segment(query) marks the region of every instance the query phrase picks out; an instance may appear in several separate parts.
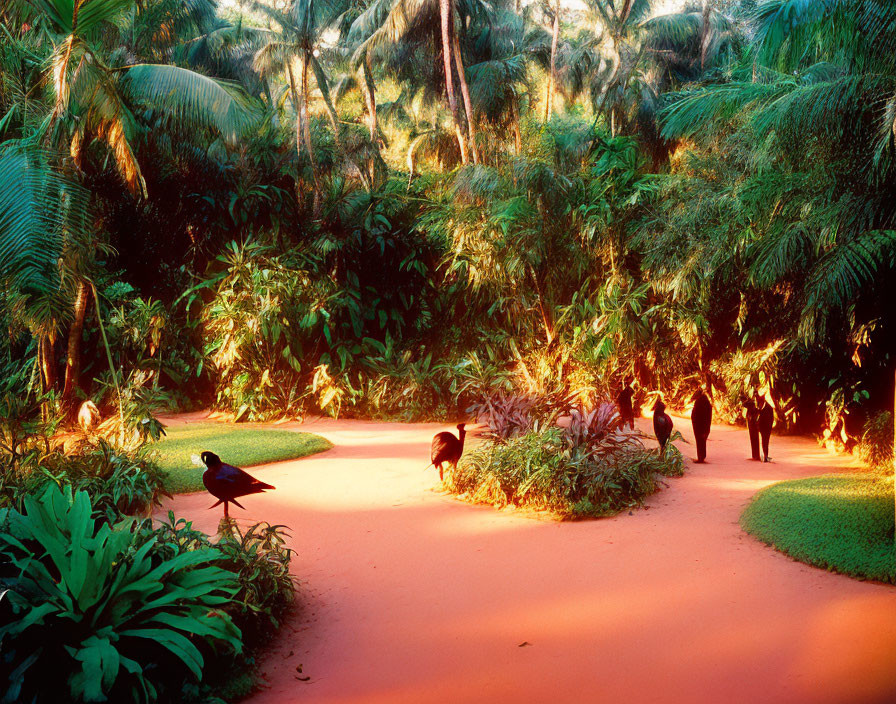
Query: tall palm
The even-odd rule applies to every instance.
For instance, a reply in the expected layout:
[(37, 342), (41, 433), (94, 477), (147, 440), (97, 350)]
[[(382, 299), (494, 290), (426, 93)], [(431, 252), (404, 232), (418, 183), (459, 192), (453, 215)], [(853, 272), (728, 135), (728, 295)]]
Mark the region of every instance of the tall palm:
[(134, 141), (138, 132), (136, 108), (154, 109), (173, 119), (214, 130), (230, 141), (235, 141), (245, 129), (255, 122), (255, 108), (248, 96), (234, 84), (216, 80), (183, 68), (169, 65), (124, 63), (119, 55), (104, 47), (99, 40), (100, 30), (111, 28), (126, 13), (136, 11), (135, 0), (35, 0), (36, 20), (49, 32), (54, 46), (52, 61), (48, 74), (53, 90), (53, 107), (45, 132), (50, 144), (66, 145), (77, 163), (91, 140), (99, 140), (107, 145), (127, 186), (136, 194), (146, 195), (145, 184), (135, 152)]
[(264, 15), (275, 25), (271, 37), (255, 55), (255, 67), (265, 76), (276, 74), (285, 76), (288, 91), (296, 113), (296, 149), (300, 159), (303, 143), (308, 154), (314, 188), (314, 216), (319, 216), (323, 187), (312, 144), (309, 114), (309, 70), (313, 72), (338, 144), (340, 136), (339, 120), (329, 90), (328, 80), (319, 59), (323, 34), (337, 22), (346, 4), (337, 0), (330, 2), (323, 0), (291, 0), (284, 11), (277, 10), (260, 3), (253, 3), (252, 7)]
[(78, 226), (86, 221), (89, 211), (89, 193), (75, 182), (51, 166), (55, 156), (24, 142), (11, 140), (0, 145), (0, 274), (13, 318), (29, 330), (37, 342), (38, 359), (43, 388), (49, 391), (56, 385), (54, 346), (60, 327), (68, 315), (68, 303), (61, 289), (63, 273), (60, 268), (58, 258), (65, 238), (83, 236)]
[(655, 0), (587, 0), (588, 15), (592, 28), (581, 31), (558, 50), (561, 78), (572, 99), (583, 93), (590, 93), (592, 105), (598, 114), (604, 116), (612, 134), (633, 132), (641, 116), (652, 114), (659, 96), (665, 91), (698, 78), (706, 72), (727, 63), (735, 45), (734, 27), (727, 16), (712, 8), (708, 0), (702, 12), (687, 11), (653, 17)]
[[(77, 180), (77, 172), (83, 165), (93, 142), (106, 146), (128, 189), (137, 196), (148, 195), (136, 152), (141, 126), (139, 111), (154, 113), (166, 120), (172, 120), (215, 132), (233, 143), (255, 120), (256, 111), (252, 100), (238, 87), (176, 66), (124, 62), (125, 54), (104, 42), (110, 34), (135, 25), (141, 9), (133, 0), (34, 0), (28, 18), (36, 27), (30, 31), (44, 33), (52, 43), (52, 56), (46, 77), (51, 89), (49, 113), (36, 132), (50, 149), (49, 158), (63, 164), (54, 154), (67, 151), (72, 160), (65, 162), (71, 180)], [(68, 357), (64, 392), (70, 401), (79, 380), (81, 330), (86, 313), (89, 281), (86, 277), (85, 257), (75, 257), (59, 279), (59, 287), (68, 281), (73, 313), (69, 334)], [(68, 218), (61, 232), (60, 246), (47, 251), (61, 254), (81, 251), (79, 234), (91, 229), (84, 226), (85, 213), (73, 213), (63, 202), (70, 188), (51, 209), (66, 213)], [(50, 387), (56, 382), (49, 361), (49, 334), (41, 342), (45, 383)], [(20, 238), (34, 235), (20, 229), (4, 229), (0, 238)], [(13, 109), (26, 116), (28, 95), (23, 95)]]
[[(376, 0), (355, 19), (349, 34), (357, 47), (354, 55), (356, 64), (380, 52), (393, 51), (406, 54), (410, 48), (429, 45), (431, 54), (441, 53), (442, 80), (462, 161), (467, 164), (471, 152), (474, 162), (479, 162), (479, 146), (476, 140), (476, 126), (471, 95), (461, 47), (460, 32), (464, 32), (474, 16), (489, 12), (490, 8), (480, 0)], [(460, 109), (455, 90), (455, 73), (463, 102), (465, 121), (461, 119)], [(438, 31), (434, 31), (434, 21), (437, 15), (439, 19)]]

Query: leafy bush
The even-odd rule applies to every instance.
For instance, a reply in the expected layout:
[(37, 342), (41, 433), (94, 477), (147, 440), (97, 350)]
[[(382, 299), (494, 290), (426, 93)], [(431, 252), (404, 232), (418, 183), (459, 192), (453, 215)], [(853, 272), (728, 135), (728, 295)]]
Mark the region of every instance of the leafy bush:
[(162, 557), (156, 546), (160, 536), (139, 530), (133, 518), (112, 525), (96, 522), (87, 492), (72, 493), (51, 485), (40, 497), (25, 497), (23, 514), (6, 508), (0, 512), (0, 580), (6, 592), (0, 611), (0, 641), (3, 651), (0, 669), (5, 687), (3, 702), (52, 697), (72, 701), (155, 701), (168, 682), (178, 683), (191, 674), (200, 680), (204, 663), (202, 649), (218, 644), (240, 651), (240, 632), (223, 608), (238, 590), (233, 574), (212, 564), (222, 556), (219, 550), (208, 548)]
[(82, 445), (76, 453), (66, 454), (60, 450), (31, 455), (28, 465), (14, 471), (7, 457), (0, 465), (0, 506), (8, 506), (19, 511), (23, 510), (23, 501), (28, 495), (42, 493), (47, 484), (54, 484), (60, 487), (68, 486), (73, 492), (86, 491), (91, 498), (95, 517), (114, 523), (126, 516), (142, 513), (159, 503), (160, 497), (166, 494), (163, 484), (164, 474), (149, 457), (145, 449), (128, 452), (117, 449), (100, 438), (97, 445)]
[(506, 439), (525, 433), (531, 430), (536, 420), (535, 416), (538, 399), (530, 396), (511, 395), (500, 392), (472, 405), (469, 409), (480, 423), (485, 423), (488, 427), (488, 434), (495, 438)]
[(260, 643), (260, 636), (278, 627), (282, 616), (294, 602), (295, 582), (289, 571), (293, 551), (285, 545), (285, 527), (262, 522), (242, 529), (233, 521), (222, 521), (221, 538), (214, 544), (206, 534), (192, 528), (192, 524), (183, 519), (177, 519), (170, 510), (167, 522), (162, 521), (156, 531), (161, 549), (173, 556), (186, 551), (214, 547), (221, 554), (214, 564), (235, 574), (238, 587), (225, 608), (243, 632), (243, 642), (250, 648)]
[(575, 518), (605, 516), (642, 503), (657, 487), (656, 475), (677, 476), (683, 473), (684, 462), (674, 446), (661, 455), (646, 449), (635, 434), (618, 432), (615, 412), (610, 404), (604, 404), (593, 410), (573, 409), (568, 428), (537, 422), (525, 433), (505, 439), (492, 439), (470, 452), (448, 476), (448, 489), (472, 501), (503, 507), (509, 505), (549, 511), (562, 518)]
[(147, 371), (134, 371), (128, 376), (120, 387), (116, 388), (115, 382), (100, 381), (104, 394), (98, 405), (103, 405), (107, 418), (97, 429), (97, 434), (124, 449), (136, 449), (151, 441), (158, 441), (165, 434), (164, 425), (156, 418), (155, 414), (174, 406), (173, 397), (155, 384), (150, 385), (155, 372)]
[(861, 439), (857, 447), (857, 453), (861, 460), (871, 468), (886, 471), (892, 470), (894, 437), (893, 416), (891, 412), (881, 412), (871, 417), (866, 421)]
[(148, 452), (145, 447), (129, 453), (117, 450), (104, 440), (99, 440), (97, 445), (89, 447), (78, 455), (66, 455), (55, 453), (43, 459), (41, 466), (42, 472), (36, 472), (36, 478), (27, 484), (31, 486), (42, 484), (41, 475), (60, 486), (70, 485), (74, 492), (85, 491), (91, 499), (95, 516), (99, 516), (112, 523), (124, 517), (143, 513), (160, 504), (160, 496), (169, 494), (163, 488), (164, 474), (148, 456)]

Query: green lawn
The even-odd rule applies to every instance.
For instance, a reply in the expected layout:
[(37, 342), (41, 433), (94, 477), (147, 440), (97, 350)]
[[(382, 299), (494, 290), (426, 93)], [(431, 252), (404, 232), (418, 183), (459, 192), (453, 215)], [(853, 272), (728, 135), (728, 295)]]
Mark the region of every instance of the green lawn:
[(896, 583), (896, 559), (894, 555), (894, 501), (892, 476), (869, 473), (841, 475), (828, 475), (778, 483), (758, 492), (742, 516), (741, 525), (745, 530), (764, 542), (800, 561), (856, 577)]
[(167, 436), (154, 446), (157, 462), (166, 475), (165, 487), (171, 494), (205, 490), (201, 479), (204, 468), (192, 464), (191, 455), (199, 455), (203, 451), (211, 451), (220, 456), (224, 462), (243, 468), (266, 463), (303, 457), (330, 449), (332, 445), (329, 441), (317, 435), (279, 430), (262, 429), (249, 426), (215, 423), (199, 423), (166, 427)]

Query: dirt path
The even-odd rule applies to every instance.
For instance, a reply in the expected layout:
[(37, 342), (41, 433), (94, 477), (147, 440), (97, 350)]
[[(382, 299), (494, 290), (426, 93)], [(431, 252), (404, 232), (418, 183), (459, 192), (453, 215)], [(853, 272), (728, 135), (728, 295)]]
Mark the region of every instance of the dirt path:
[[(648, 509), (598, 521), (559, 523), (464, 504), (438, 492), (435, 470), (424, 471), (432, 434), (446, 427), (430, 424), (402, 425), (352, 421), (316, 421), (297, 427), (328, 437), (337, 447), (326, 453), (253, 471), (278, 491), (247, 499), (246, 521), (266, 520), (291, 526), (304, 608), (285, 628), (262, 667), (269, 685), (250, 704), (318, 703), (395, 704), (658, 702), (710, 703), (831, 702), (896, 702), (896, 589), (861, 582), (800, 564), (754, 541), (739, 529), (738, 516), (751, 495), (770, 482), (843, 469), (844, 462), (802, 438), (772, 438), (772, 465), (747, 462), (749, 446), (745, 431), (722, 426), (712, 428), (708, 465), (696, 465), (647, 503)], [(181, 496), (171, 503), (178, 514), (213, 533), (220, 515), (206, 494)], [(688, 420), (676, 418), (676, 426), (692, 441)], [(296, 667), (301, 664), (310, 682), (297, 681)], [(695, 447), (678, 443), (688, 455)]]

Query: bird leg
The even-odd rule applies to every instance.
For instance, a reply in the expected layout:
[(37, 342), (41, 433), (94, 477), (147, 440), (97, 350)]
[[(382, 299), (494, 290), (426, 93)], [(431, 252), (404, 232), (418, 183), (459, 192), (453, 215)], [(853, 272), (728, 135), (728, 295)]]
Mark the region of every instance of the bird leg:
[(228, 503), (228, 501), (224, 501), (224, 519), (229, 518)]

